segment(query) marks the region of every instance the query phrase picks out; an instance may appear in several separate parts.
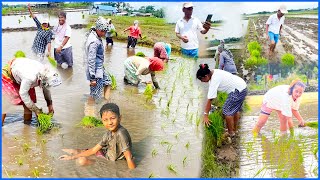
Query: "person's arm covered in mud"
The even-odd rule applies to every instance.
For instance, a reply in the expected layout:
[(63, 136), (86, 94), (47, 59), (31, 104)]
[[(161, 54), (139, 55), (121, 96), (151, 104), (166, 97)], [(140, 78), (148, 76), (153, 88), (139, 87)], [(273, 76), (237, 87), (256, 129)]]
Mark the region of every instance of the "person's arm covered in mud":
[(152, 71), (150, 72), (152, 81), (154, 86), (155, 86), (156, 89), (160, 89), (159, 83), (158, 83), (156, 78), (155, 73), (156, 72)]
[(48, 112), (53, 114), (54, 112), (52, 101), (51, 94), (50, 90), (44, 87), (43, 88), (43, 92), (45, 100), (47, 104), (48, 110)]
[(296, 110), (292, 109), (292, 113), (294, 117), (296, 117), (299, 122), (299, 127), (304, 127), (305, 125), (305, 123), (301, 115), (298, 110)]
[(92, 148), (78, 154), (69, 156), (70, 155), (63, 155), (58, 158), (61, 160), (69, 160), (76, 159), (80, 157), (86, 157), (94, 154), (98, 152), (102, 147), (100, 144), (98, 144)]
[(136, 167), (136, 166), (133, 160), (131, 151), (129, 150), (125, 150), (127, 151), (123, 152), (126, 160), (127, 162), (128, 168), (131, 169), (137, 168)]

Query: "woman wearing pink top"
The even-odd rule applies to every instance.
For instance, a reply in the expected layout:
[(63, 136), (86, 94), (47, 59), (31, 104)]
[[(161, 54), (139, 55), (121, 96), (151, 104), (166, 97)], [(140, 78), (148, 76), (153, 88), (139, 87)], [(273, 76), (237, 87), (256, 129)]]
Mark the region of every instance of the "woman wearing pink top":
[(130, 31), (130, 35), (128, 37), (128, 42), (127, 47), (128, 49), (131, 45), (132, 48), (136, 48), (135, 47), (137, 43), (137, 39), (139, 35), (141, 39), (142, 38), (141, 33), (141, 31), (138, 25), (138, 20), (135, 20), (134, 23), (134, 25), (129, 27), (130, 28), (125, 29), (124, 32), (128, 31), (129, 29)]

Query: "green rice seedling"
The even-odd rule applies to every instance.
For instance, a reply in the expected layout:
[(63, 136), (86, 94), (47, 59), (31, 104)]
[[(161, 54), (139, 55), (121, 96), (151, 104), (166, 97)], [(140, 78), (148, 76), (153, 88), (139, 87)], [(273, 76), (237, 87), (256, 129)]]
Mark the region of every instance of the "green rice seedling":
[(290, 67), (294, 66), (294, 59), (295, 59), (294, 55), (290, 54), (291, 53), (288, 53), (284, 54), (281, 58), (281, 64), (284, 66)]
[(223, 107), (224, 104), (228, 96), (228, 94), (224, 92), (218, 92), (217, 96), (216, 101), (217, 104), (215, 104), (219, 107)]
[(47, 57), (50, 64), (55, 68), (57, 67), (57, 63), (55, 59), (50, 56)]
[(34, 177), (39, 178), (40, 174), (39, 170), (37, 169), (33, 169), (32, 174), (33, 172)]
[(262, 171), (266, 169), (266, 166), (264, 166), (264, 167), (258, 170), (257, 173), (252, 177), (254, 178), (258, 176)]
[(194, 114), (195, 113), (191, 113), (190, 117), (189, 118), (189, 122), (191, 125), (193, 120)]
[(109, 75), (111, 78), (111, 89), (114, 90), (117, 88), (117, 84), (115, 76), (109, 73)]
[(318, 148), (319, 147), (314, 147), (312, 150), (313, 155), (317, 158)]
[(83, 13), (82, 15), (82, 19), (85, 19), (85, 15)]
[(161, 130), (165, 131), (164, 130), (166, 127), (167, 129), (168, 124), (167, 123), (162, 123), (161, 126)]
[(8, 178), (13, 178), (13, 173), (11, 171), (10, 175), (7, 170), (5, 165), (3, 165), (5, 172)]
[(156, 177), (152, 172), (148, 177), (148, 178), (152, 178)]
[(102, 121), (94, 117), (88, 116), (86, 116), (82, 119), (81, 124), (82, 126), (88, 128), (99, 127), (103, 126), (103, 125)]
[(201, 122), (201, 118), (198, 116), (196, 119), (196, 123), (197, 129), (199, 127)]
[(51, 114), (47, 115), (49, 114), (40, 113), (38, 116), (38, 123), (37, 132), (38, 134), (42, 134), (46, 132), (50, 129), (51, 129), (53, 125), (51, 121), (53, 115)]
[(20, 157), (17, 162), (18, 165), (21, 166), (23, 165), (23, 161)]
[(189, 150), (190, 144), (190, 142), (187, 142), (185, 146), (187, 150), (188, 148)]
[(21, 19), (18, 19), (18, 20), (19, 25), (22, 21)]
[(183, 159), (182, 164), (183, 162), (183, 167), (185, 167), (187, 163), (187, 157), (186, 155)]
[(173, 146), (172, 144), (168, 144), (167, 147), (167, 153), (170, 154)]
[(171, 143), (169, 141), (163, 140), (159, 143), (163, 146), (166, 145), (170, 145)]
[(216, 111), (212, 112), (214, 113), (209, 114), (209, 116), (208, 117), (211, 123), (211, 125), (205, 129), (207, 130), (211, 133), (218, 146), (220, 146), (222, 142), (222, 136), (224, 132), (224, 128), (223, 119), (221, 116), (220, 112)]
[(24, 17), (24, 20), (26, 20), (26, 16), (22, 16)]
[(158, 151), (155, 149), (153, 149), (151, 153), (153, 158), (154, 157), (158, 154)]
[(176, 166), (172, 164), (171, 164), (167, 165), (167, 167), (168, 171), (176, 175), (177, 173)]
[(208, 38), (209, 37), (205, 37), (206, 41)]
[(316, 175), (314, 176), (318, 176), (318, 166), (314, 168), (312, 172)]
[(136, 56), (143, 57), (145, 57), (145, 54), (142, 52), (138, 52), (134, 55)]
[(177, 140), (178, 138), (178, 137), (180, 133), (181, 132), (177, 132), (174, 136)]
[(312, 128), (317, 128), (318, 130), (318, 122), (306, 122), (305, 125)]
[(159, 106), (161, 104), (162, 98), (161, 96), (159, 99)]
[(247, 153), (251, 153), (253, 150), (253, 143), (255, 142), (248, 142), (246, 143), (247, 145), (246, 149)]
[(26, 57), (25, 53), (23, 51), (19, 50), (20, 51), (17, 51), (14, 55), (15, 58)]
[(253, 51), (256, 50), (259, 52), (261, 52), (262, 49), (260, 44), (256, 41), (251, 41), (253, 42), (248, 43), (247, 47), (251, 55)]
[(151, 100), (153, 96), (153, 88), (151, 84), (147, 84), (145, 89), (144, 94), (146, 97), (147, 101)]
[(174, 118), (172, 121), (173, 124), (176, 122), (177, 118)]
[(22, 147), (24, 152), (26, 152), (30, 149), (30, 145), (28, 143), (24, 143)]

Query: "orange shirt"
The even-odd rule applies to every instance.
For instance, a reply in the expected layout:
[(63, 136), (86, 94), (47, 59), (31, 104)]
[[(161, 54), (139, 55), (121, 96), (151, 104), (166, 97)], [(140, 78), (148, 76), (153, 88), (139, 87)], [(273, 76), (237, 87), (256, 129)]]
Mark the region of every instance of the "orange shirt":
[(138, 38), (138, 37), (141, 33), (141, 31), (139, 27), (135, 28), (135, 26), (130, 26), (129, 28), (130, 32), (130, 36), (135, 37), (133, 38)]

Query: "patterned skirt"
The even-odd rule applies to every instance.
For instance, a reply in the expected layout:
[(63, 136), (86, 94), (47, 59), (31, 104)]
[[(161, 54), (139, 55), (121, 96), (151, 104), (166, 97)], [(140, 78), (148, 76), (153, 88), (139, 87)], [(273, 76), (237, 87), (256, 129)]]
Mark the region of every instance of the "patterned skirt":
[(237, 89), (233, 92), (229, 93), (229, 94), (225, 103), (223, 106), (223, 114), (227, 116), (232, 116), (241, 110), (242, 108), (243, 103), (247, 94), (247, 88), (246, 88), (240, 92)]
[[(19, 93), (20, 85), (17, 83), (15, 81), (11, 73), (11, 65), (13, 61), (12, 59), (8, 64), (3, 67), (2, 72), (2, 95), (8, 97), (12, 104), (17, 105), (23, 105), (24, 103), (21, 98)], [(36, 95), (35, 88), (30, 88), (29, 93), (31, 99), (35, 104), (36, 102)]]
[(139, 84), (139, 80), (140, 81), (137, 75), (136, 74), (137, 70), (136, 66), (132, 63), (132, 59), (131, 58), (127, 58), (124, 62), (125, 70), (125, 78), (128, 82), (129, 83), (135, 85)]
[(111, 85), (111, 77), (105, 72), (104, 71), (103, 78), (97, 78), (96, 82), (96, 86), (90, 86), (90, 93), (91, 97), (92, 97), (96, 100), (100, 100), (102, 97), (104, 91), (104, 87), (110, 85)]

